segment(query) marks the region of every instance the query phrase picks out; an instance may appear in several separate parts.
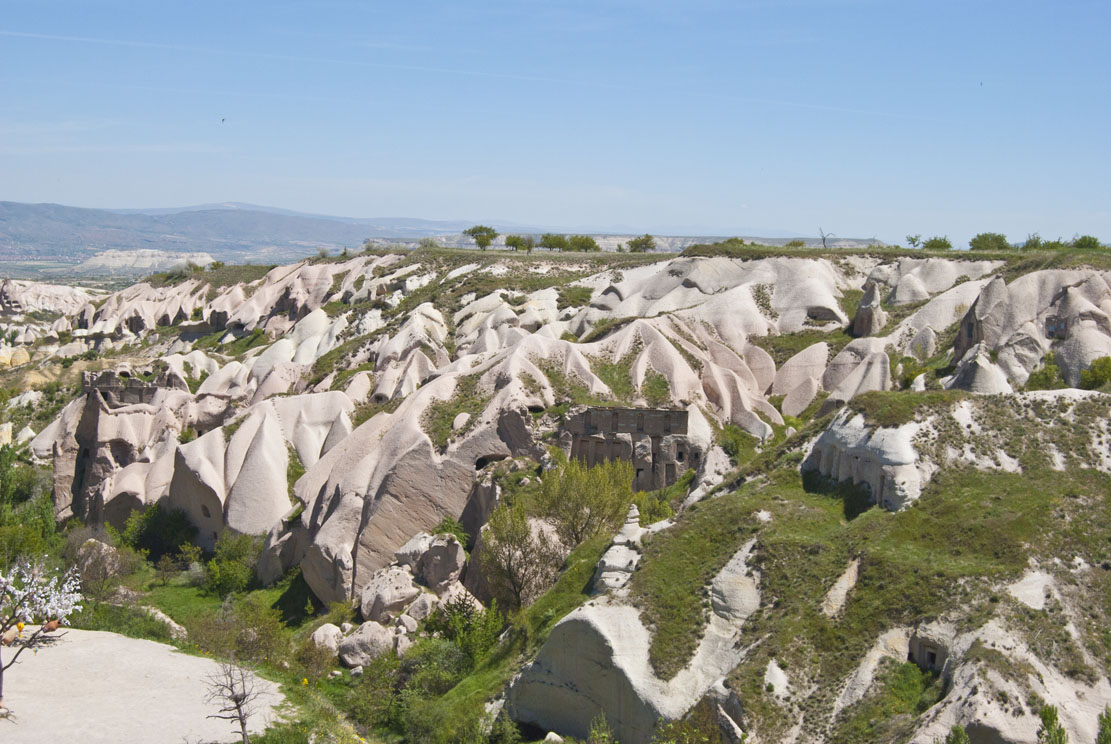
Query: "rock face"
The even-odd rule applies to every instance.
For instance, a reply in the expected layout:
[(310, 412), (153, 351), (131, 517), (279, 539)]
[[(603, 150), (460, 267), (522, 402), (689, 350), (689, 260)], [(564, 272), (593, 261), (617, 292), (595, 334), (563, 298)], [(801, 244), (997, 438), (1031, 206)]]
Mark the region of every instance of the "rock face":
[(533, 663), (525, 667), (510, 687), (506, 704), (516, 719), (564, 735), (585, 738), (598, 711), (603, 712), (618, 741), (650, 741), (659, 720), (679, 718), (710, 686), (733, 668), (743, 656), (734, 645), (740, 626), (759, 605), (758, 576), (746, 566), (755, 542), (750, 542), (733, 557), (712, 584), (711, 592), (722, 599), (710, 614), (709, 624), (692, 662), (668, 682), (657, 677), (648, 663), (650, 638), (637, 609), (602, 599), (592, 601), (575, 610), (557, 624)]
[(865, 287), (864, 293), (860, 302), (853, 320), (852, 331), (853, 336), (875, 336), (886, 326), (888, 318), (881, 304), (880, 285), (870, 282)]
[(893, 428), (875, 428), (867, 426), (863, 416), (850, 411), (841, 411), (813, 444), (801, 467), (803, 471), (814, 471), (834, 481), (849, 481), (867, 487), (874, 502), (889, 510), (899, 510), (920, 497), (924, 479), (933, 471), (918, 456), (912, 442), (920, 427), (916, 422)]

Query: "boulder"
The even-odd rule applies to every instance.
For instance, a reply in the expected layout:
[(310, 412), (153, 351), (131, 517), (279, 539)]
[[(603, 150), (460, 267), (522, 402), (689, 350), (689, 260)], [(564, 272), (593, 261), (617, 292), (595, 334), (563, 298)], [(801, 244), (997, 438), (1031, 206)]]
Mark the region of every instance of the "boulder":
[(411, 602), (420, 594), (421, 590), (414, 582), (412, 572), (405, 566), (391, 566), (375, 572), (363, 588), (361, 596), (360, 609), (364, 619), (379, 622), (386, 622), (392, 617), (400, 613), (403, 608)]
[(415, 568), (419, 559), (429, 547), (433, 540), (433, 536), (425, 532), (421, 532), (413, 537), (394, 553), (395, 559), (399, 565)]
[(409, 606), (404, 613), (418, 622), (423, 620), (433, 613), (437, 607), (438, 602), (435, 596), (429, 593), (421, 593)]
[(428, 547), (418, 560), (415, 570), (415, 574), (418, 580), (439, 593), (448, 585), (459, 578), (466, 560), (464, 548), (455, 535), (445, 535), (441, 534), (432, 539)]
[(466, 427), (471, 419), (471, 414), (466, 412), (461, 412), (454, 417), (452, 424), (452, 431), (458, 431)]
[(331, 623), (326, 623), (314, 630), (310, 637), (313, 644), (319, 648), (327, 648), (337, 655), (339, 645), (343, 637), (343, 633), (339, 627)]
[(83, 582), (100, 582), (118, 574), (122, 566), (122, 559), (116, 548), (98, 540), (90, 538), (78, 549), (76, 565)]
[(376, 622), (370, 621), (363, 623), (350, 635), (342, 639), (338, 645), (338, 655), (341, 663), (349, 668), (367, 665), (376, 658), (384, 653), (393, 651), (395, 634), (388, 628)]
[(594, 577), (594, 592), (599, 592), (619, 589), (627, 583), (641, 556), (639, 552), (626, 545), (620, 544), (613, 544), (603, 555), (596, 567)]

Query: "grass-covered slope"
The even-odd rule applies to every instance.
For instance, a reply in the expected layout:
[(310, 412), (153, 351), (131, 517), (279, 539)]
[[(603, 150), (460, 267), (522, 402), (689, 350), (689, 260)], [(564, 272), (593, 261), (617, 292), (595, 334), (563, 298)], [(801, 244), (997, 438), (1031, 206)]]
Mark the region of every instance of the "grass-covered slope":
[[(1046, 633), (1056, 622), (1049, 614), (1016, 610), (1001, 587), (1019, 577), (1033, 559), (1045, 565), (1078, 557), (1094, 567), (1111, 558), (1111, 477), (1090, 466), (1098, 463), (1098, 426), (1111, 414), (1111, 397), (1078, 400), (978, 398), (974, 417), (980, 427), (963, 428), (947, 417), (932, 440), (935, 453), (946, 447), (1002, 448), (1021, 463), (1022, 473), (942, 466), (914, 506), (894, 514), (873, 507), (858, 514), (861, 494), (851, 486), (807, 490), (798, 469), (803, 446), (822, 421), (744, 467), (734, 485), (678, 517), (677, 525), (653, 537), (632, 582), (632, 598), (654, 631), (650, 660), (660, 675), (670, 677), (689, 661), (703, 630), (708, 607), (705, 586), (731, 555), (754, 534), (763, 601), (760, 610), (745, 623), (740, 643), (751, 650), (729, 681), (763, 741), (777, 741), (800, 717), (805, 732), (827, 731), (830, 742), (898, 741), (913, 730), (918, 715), (940, 696), (932, 682), (895, 667), (882, 673), (871, 695), (830, 722), (833, 704), (847, 678), (880, 634), (895, 626), (913, 626), (944, 616), (969, 631), (997, 615), (1016, 627), (1047, 661), (1075, 675), (1105, 674), (1111, 659), (1111, 571), (1095, 570), (1070, 580), (1087, 608), (1080, 637), (1102, 670), (1085, 669), (1081, 654), (1065, 633)], [(915, 418), (938, 417), (964, 395), (875, 394), (857, 405), (878, 425), (893, 425)], [(828, 617), (821, 610), (823, 598), (853, 558), (859, 561), (858, 579), (840, 616)], [(764, 671), (773, 658), (788, 674), (798, 694), (785, 702), (765, 687)], [(1055, 470), (1048, 443), (1065, 453), (1068, 468)]]

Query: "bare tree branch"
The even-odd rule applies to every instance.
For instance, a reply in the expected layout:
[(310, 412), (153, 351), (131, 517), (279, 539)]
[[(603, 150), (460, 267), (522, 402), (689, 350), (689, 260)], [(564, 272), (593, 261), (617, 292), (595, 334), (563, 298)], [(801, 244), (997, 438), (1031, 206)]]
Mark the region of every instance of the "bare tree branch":
[(256, 702), (261, 693), (255, 686), (255, 678), (251, 671), (232, 663), (222, 662), (217, 670), (205, 680), (209, 689), (206, 702), (220, 705), (219, 712), (208, 716), (209, 718), (238, 722), (243, 744), (250, 744), (248, 721), (256, 709)]

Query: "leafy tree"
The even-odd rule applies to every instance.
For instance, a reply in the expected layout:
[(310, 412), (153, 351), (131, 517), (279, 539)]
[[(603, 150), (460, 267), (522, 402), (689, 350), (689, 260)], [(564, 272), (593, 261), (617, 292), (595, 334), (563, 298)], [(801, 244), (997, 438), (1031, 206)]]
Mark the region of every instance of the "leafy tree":
[(569, 243), (567, 237), (561, 234), (549, 233), (544, 233), (537, 245), (550, 251), (565, 251), (569, 249)]
[(650, 252), (656, 249), (656, 242), (653, 236), (646, 233), (645, 235), (635, 238), (629, 240), (627, 244), (629, 253), (645, 253)]
[(174, 573), (177, 569), (177, 563), (170, 554), (166, 553), (161, 556), (157, 562), (156, 567), (159, 573), (163, 586), (167, 585), (170, 575)]
[(130, 514), (120, 535), (122, 542), (127, 546), (137, 550), (146, 550), (153, 561), (164, 555), (178, 553), (184, 545), (191, 542), (196, 538), (197, 530), (183, 511), (165, 508), (159, 503), (154, 503), (141, 510), (134, 511)]
[(952, 242), (945, 236), (934, 236), (925, 240), (922, 245), (923, 250), (937, 251), (944, 250), (952, 250)]
[(1067, 732), (1059, 721), (1058, 710), (1053, 706), (1044, 706), (1041, 711), (1040, 716), (1042, 724), (1037, 733), (1037, 744), (1068, 744)]
[(213, 558), (208, 562), (206, 569), (205, 590), (224, 598), (233, 593), (245, 591), (255, 578), (255, 570), (261, 547), (259, 541), (251, 535), (236, 535), (228, 530), (221, 534), (216, 544)]
[(1007, 240), (1006, 236), (999, 233), (985, 232), (976, 235), (969, 242), (970, 249), (977, 251), (986, 251), (993, 252), (1010, 250), (1011, 246)]
[(1022, 245), (1022, 250), (1028, 251), (1043, 250), (1043, 241), (1038, 233), (1031, 233), (1027, 238)]
[(530, 254), (535, 246), (535, 241), (532, 236), (512, 235), (508, 235), (505, 240), (506, 246), (510, 247), (517, 251), (523, 251)]
[(607, 530), (616, 530), (622, 522), (632, 501), (633, 467), (627, 462), (613, 460), (589, 468), (579, 460), (557, 455), (560, 464), (545, 474), (541, 489), (537, 496), (537, 507), (540, 513), (554, 522), (558, 536), (568, 548), (573, 548), (588, 538)]
[(1081, 372), (1081, 378), (1080, 383), (1082, 388), (1092, 390), (1097, 389), (1102, 387), (1111, 381), (1111, 357), (1102, 357), (1094, 360), (1088, 369)]
[[(82, 597), (78, 589), (80, 580), (73, 570), (60, 577), (47, 571), (43, 562), (26, 561), (14, 567), (10, 573), (0, 573), (0, 710), (3, 710), (3, 693), (4, 673), (17, 661), (24, 651), (30, 649), (35, 653), (47, 643), (45, 636), (66, 623), (69, 616), (81, 610)], [(14, 650), (5, 661), (2, 652), (3, 647), (10, 647)], [(37, 623), (38, 627), (23, 634), (27, 625)]]
[(921, 246), (922, 240), (920, 234), (908, 234), (906, 237), (906, 241), (909, 247), (917, 249)]
[(482, 535), (479, 562), (492, 594), (508, 607), (515, 609), (525, 606), (546, 589), (555, 578), (561, 563), (561, 557), (558, 549), (543, 531), (532, 529), (523, 503), (519, 502), (511, 506), (503, 504), (494, 509)]
[(1094, 236), (1088, 235), (1083, 235), (1074, 239), (1073, 244), (1073, 248), (1080, 250), (1100, 250), (1102, 247), (1100, 240)]
[(1032, 372), (1028, 378), (1025, 386), (1027, 390), (1048, 390), (1059, 389), (1065, 386), (1061, 373), (1054, 354), (1050, 352), (1045, 357), (1041, 367)]
[(596, 252), (602, 250), (593, 237), (586, 235), (573, 235), (568, 240), (568, 250), (579, 252)]
[(463, 234), (471, 237), (480, 249), (484, 250), (497, 238), (498, 234), (494, 228), (483, 225), (476, 225), (462, 232)]
[(418, 243), (418, 249), (427, 251), (438, 250), (443, 247), (434, 237), (422, 237)]
[(1098, 717), (1098, 730), (1096, 744), (1111, 744), (1111, 707), (1107, 707)]

